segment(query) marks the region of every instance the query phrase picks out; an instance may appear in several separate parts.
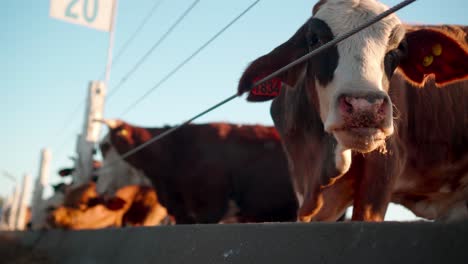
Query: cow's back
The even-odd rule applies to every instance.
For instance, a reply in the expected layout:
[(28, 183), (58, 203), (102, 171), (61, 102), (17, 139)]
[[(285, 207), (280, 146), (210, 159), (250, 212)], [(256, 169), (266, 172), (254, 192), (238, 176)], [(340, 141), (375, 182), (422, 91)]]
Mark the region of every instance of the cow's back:
[[(186, 207), (210, 216), (212, 212), (215, 216), (201, 221), (219, 221), (219, 216), (225, 214), (230, 199), (239, 207), (242, 217), (247, 221), (281, 221), (294, 220), (296, 216), (297, 204), (289, 176), (286, 158), (282, 148), (278, 133), (273, 127), (255, 126), (241, 126), (223, 123), (215, 123), (213, 124), (191, 125), (174, 133), (172, 140), (173, 148), (177, 154), (173, 156), (178, 159), (172, 172), (178, 191), (187, 190), (187, 186), (193, 186), (185, 195), (184, 202), (194, 201)], [(205, 204), (212, 208), (202, 208)], [(171, 199), (175, 196), (171, 195)]]

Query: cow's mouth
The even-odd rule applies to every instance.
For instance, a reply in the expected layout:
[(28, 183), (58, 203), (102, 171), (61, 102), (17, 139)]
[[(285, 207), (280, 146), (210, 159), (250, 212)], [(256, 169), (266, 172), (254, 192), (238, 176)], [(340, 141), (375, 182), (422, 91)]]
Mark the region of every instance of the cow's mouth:
[(388, 133), (384, 129), (378, 128), (352, 127), (353, 128), (338, 129), (334, 129), (333, 133), (338, 142), (346, 149), (351, 149), (355, 151), (363, 153), (367, 153), (375, 150), (383, 146)]

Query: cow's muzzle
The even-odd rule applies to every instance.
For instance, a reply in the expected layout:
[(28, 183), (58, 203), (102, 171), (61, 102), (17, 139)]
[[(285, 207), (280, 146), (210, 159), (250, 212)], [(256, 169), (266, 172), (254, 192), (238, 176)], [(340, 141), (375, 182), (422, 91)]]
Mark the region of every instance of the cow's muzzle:
[(328, 128), (334, 135), (339, 143), (346, 149), (352, 149), (356, 151), (364, 153), (372, 151), (383, 145), (386, 138), (393, 133), (393, 129), (391, 100), (387, 94), (381, 91), (371, 92), (351, 94), (342, 94), (337, 97), (336, 106), (334, 113), (337, 115), (335, 121), (337, 122)]

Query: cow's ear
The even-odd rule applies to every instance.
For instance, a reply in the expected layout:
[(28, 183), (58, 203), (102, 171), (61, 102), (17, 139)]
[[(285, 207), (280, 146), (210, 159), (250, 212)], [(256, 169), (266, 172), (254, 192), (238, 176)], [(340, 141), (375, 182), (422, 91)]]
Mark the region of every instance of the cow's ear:
[(406, 33), (406, 40), (408, 49), (407, 54), (401, 61), (399, 66), (405, 76), (410, 81), (417, 86), (422, 86), (425, 80), (428, 75), (434, 75), (435, 81), (437, 85), (444, 85), (459, 80), (468, 78), (468, 51), (465, 43), (461, 43), (452, 37), (440, 31), (429, 29), (421, 29)]
[(239, 82), (238, 89), (238, 96), (249, 91), (248, 101), (259, 102), (273, 99), (280, 94), (282, 83), (285, 83), (290, 86), (295, 86), (304, 63), (298, 64), (287, 71), (278, 75), (272, 79), (255, 87), (252, 86), (260, 80), (304, 55), (308, 52), (305, 26), (302, 26), (288, 41), (279, 46), (269, 53), (257, 59), (249, 65), (249, 66), (244, 72)]

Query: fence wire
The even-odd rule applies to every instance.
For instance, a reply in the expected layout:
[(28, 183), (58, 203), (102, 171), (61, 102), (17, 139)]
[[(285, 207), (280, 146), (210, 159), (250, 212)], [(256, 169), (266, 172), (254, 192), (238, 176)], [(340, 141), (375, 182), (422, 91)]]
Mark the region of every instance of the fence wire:
[(164, 41), (175, 29), (188, 15), (194, 8), (198, 4), (200, 0), (195, 0), (178, 18), (169, 28), (152, 46), (137, 62), (124, 77), (122, 77), (118, 84), (110, 91), (106, 99), (108, 101), (121, 89), (126, 82), (138, 69), (146, 60)]
[(130, 112), (133, 109), (147, 97), (151, 94), (164, 83), (169, 79), (182, 68), (197, 55), (208, 46), (216, 39), (235, 23), (243, 16), (255, 6), (260, 0), (254, 2), (230, 22), (207, 41), (188, 57), (180, 63), (171, 71), (166, 75), (156, 84), (126, 108), (119, 116), (123, 116)]

